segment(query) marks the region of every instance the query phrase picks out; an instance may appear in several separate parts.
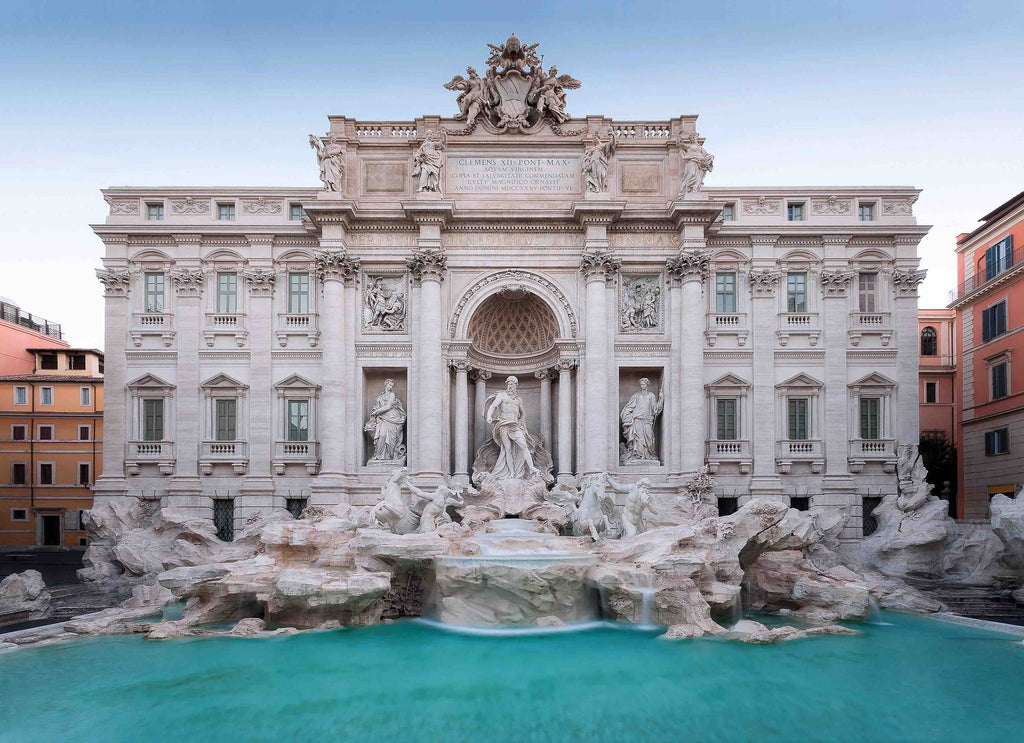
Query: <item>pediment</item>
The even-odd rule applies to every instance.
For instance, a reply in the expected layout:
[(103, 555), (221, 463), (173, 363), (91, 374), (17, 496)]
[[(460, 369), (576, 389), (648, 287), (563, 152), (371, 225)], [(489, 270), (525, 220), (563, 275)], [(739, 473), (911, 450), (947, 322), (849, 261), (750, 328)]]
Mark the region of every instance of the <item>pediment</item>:
[(286, 389), (317, 390), (321, 389), (320, 385), (313, 382), (298, 374), (292, 374), (274, 385), (275, 389), (281, 390)]
[(709, 389), (719, 389), (723, 388), (732, 389), (750, 389), (750, 383), (736, 375), (732, 373), (727, 373), (705, 386)]
[(823, 383), (816, 379), (805, 373), (801, 373), (777, 385), (777, 388), (812, 388), (819, 389), (823, 387)]
[(849, 388), (874, 387), (882, 387), (891, 388), (897, 386), (895, 381), (877, 372), (874, 372), (850, 384)]
[(134, 389), (167, 390), (173, 390), (176, 386), (152, 374), (148, 373), (127, 384), (127, 388)]
[(247, 385), (223, 373), (220, 373), (202, 383), (200, 387), (204, 389), (225, 389), (242, 390), (249, 389)]

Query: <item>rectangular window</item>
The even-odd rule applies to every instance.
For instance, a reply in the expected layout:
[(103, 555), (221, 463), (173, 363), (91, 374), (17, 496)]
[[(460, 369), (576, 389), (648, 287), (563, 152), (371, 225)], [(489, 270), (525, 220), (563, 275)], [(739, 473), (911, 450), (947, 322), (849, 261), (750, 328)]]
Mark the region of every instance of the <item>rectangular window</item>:
[(878, 274), (873, 272), (863, 272), (859, 274), (858, 286), (859, 304), (859, 311), (863, 313), (873, 313), (877, 311), (877, 302)]
[(985, 433), (985, 456), (991, 456), (1009, 453), (1009, 442), (1008, 427), (996, 430)]
[(788, 221), (804, 221), (804, 203), (791, 203), (787, 205), (787, 217)]
[(807, 273), (789, 273), (787, 276), (787, 311), (793, 313), (802, 313), (807, 311)]
[(164, 217), (164, 207), (162, 203), (146, 203), (146, 211), (147, 219), (153, 221), (161, 221)]
[(27, 465), (23, 462), (14, 462), (11, 466), (11, 485), (23, 485), (27, 484)]
[(808, 511), (810, 506), (810, 496), (791, 496), (790, 501), (790, 507), (799, 511)]
[(28, 510), (24, 508), (12, 508), (11, 511), (11, 521), (24, 522), (28, 522)]
[(164, 437), (164, 399), (147, 399), (143, 401), (143, 441), (162, 441)]
[(52, 387), (40, 387), (40, 405), (53, 405), (53, 392), (54, 392)]
[(12, 425), (11, 434), (12, 441), (24, 441), (27, 437), (27, 430), (25, 425)]
[(736, 312), (736, 291), (735, 293), (736, 273), (717, 273), (715, 278), (716, 280), (716, 312), (721, 313), (732, 313)]
[(157, 272), (146, 272), (144, 278), (144, 290), (145, 312), (152, 313), (159, 313), (164, 311), (164, 299), (165, 289), (164, 274)]
[(84, 354), (71, 354), (69, 357), (69, 369), (77, 371), (84, 371), (86, 368), (86, 358)]
[(859, 221), (866, 222), (874, 221), (874, 215), (875, 203), (861, 203), (858, 208), (858, 217)]
[(235, 441), (237, 438), (236, 419), (236, 400), (232, 399), (220, 399), (215, 401), (215, 436), (217, 441)]
[(218, 220), (235, 220), (235, 207), (234, 203), (218, 203)]
[(42, 354), (40, 357), (40, 368), (43, 370), (58, 370), (58, 358), (56, 354)]
[(987, 341), (993, 338), (1003, 334), (1007, 331), (1007, 314), (1006, 301), (1004, 300), (982, 311), (983, 341)]
[(937, 382), (926, 382), (925, 391), (926, 403), (937, 403)]
[(734, 497), (717, 497), (718, 515), (723, 517), (734, 514), (738, 509), (738, 498)]
[(87, 486), (91, 484), (90, 469), (90, 463), (78, 463), (78, 484)]
[(233, 500), (227, 499), (214, 499), (214, 512), (213, 516), (218, 538), (222, 541), (228, 542), (233, 541), (234, 531), (234, 504)]
[(87, 406), (91, 405), (91, 388), (84, 386), (80, 388), (80, 406)]
[(288, 403), (288, 430), (287, 432), (289, 441), (309, 441), (309, 422), (308, 418), (309, 406), (309, 400), (290, 400)]
[(78, 437), (80, 441), (89, 441), (91, 438), (91, 427), (88, 425), (80, 425), (78, 428)]
[(991, 368), (991, 399), (996, 400), (1005, 397), (1009, 394), (1008, 363), (1004, 361), (993, 365)]
[(718, 440), (735, 440), (738, 438), (737, 431), (737, 401), (734, 397), (725, 399), (718, 399), (716, 402), (717, 436)]
[(735, 207), (734, 203), (729, 203), (724, 205), (722, 209), (721, 216), (722, 221), (735, 221)]
[(295, 519), (299, 519), (302, 513), (308, 505), (308, 499), (304, 498), (286, 498), (286, 509)]
[(53, 463), (39, 463), (39, 485), (50, 485), (54, 484), (54, 467)]
[(291, 203), (289, 209), (290, 220), (300, 220), (304, 217), (304, 212), (300, 204), (295, 203)]
[(985, 250), (985, 277), (986, 281), (991, 279), (1012, 267), (1013, 261), (1013, 248), (1012, 235), (1007, 237)]
[(53, 440), (53, 425), (38, 425), (38, 434), (37, 439), (41, 441), (48, 441)]
[(808, 438), (808, 400), (804, 398), (788, 399), (787, 409), (788, 437), (791, 440), (804, 440)]
[(862, 397), (860, 400), (860, 439), (877, 439), (881, 438), (880, 431), (880, 398), (876, 398), (872, 397), (868, 398)]
[(16, 386), (14, 389), (14, 405), (28, 405), (28, 388), (24, 386)]
[(233, 313), (237, 312), (237, 275), (234, 273), (217, 273), (217, 311), (221, 313)]
[(288, 312), (294, 314), (301, 314), (309, 312), (309, 273), (289, 273), (288, 296)]

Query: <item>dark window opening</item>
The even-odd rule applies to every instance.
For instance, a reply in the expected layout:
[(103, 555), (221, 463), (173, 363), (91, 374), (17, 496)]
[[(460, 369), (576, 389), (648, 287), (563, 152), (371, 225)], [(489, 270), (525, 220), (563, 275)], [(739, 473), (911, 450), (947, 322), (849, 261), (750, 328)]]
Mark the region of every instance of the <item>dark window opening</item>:
[(46, 441), (53, 440), (53, 427), (48, 425), (44, 425), (39, 427), (38, 432), (38, 439), (41, 441)]
[(807, 511), (809, 510), (811, 498), (808, 496), (802, 496), (798, 497), (790, 497), (790, 507), (800, 511)]
[(1009, 453), (1009, 444), (1008, 427), (996, 430), (985, 433), (985, 456), (991, 456)]
[(295, 519), (299, 519), (302, 513), (306, 508), (308, 504), (308, 499), (304, 498), (286, 498), (286, 509)]
[(218, 537), (221, 541), (228, 542), (233, 541), (234, 533), (234, 502), (230, 499), (217, 499), (213, 501), (214, 505), (214, 510), (213, 517)]
[(882, 502), (881, 496), (865, 496), (862, 500), (862, 510), (863, 536), (867, 537), (876, 531), (878, 524), (872, 513)]
[(41, 463), (39, 466), (39, 485), (52, 485), (54, 482), (54, 465), (51, 463)]
[(937, 382), (926, 382), (926, 388), (925, 386), (926, 394), (926, 403), (937, 403)]
[(86, 370), (86, 358), (84, 354), (72, 354), (70, 357), (70, 370)]
[(78, 484), (87, 486), (91, 484), (90, 471), (90, 465), (87, 463), (80, 463), (78, 469)]
[(921, 330), (921, 350), (920, 352), (922, 356), (937, 356), (937, 334), (934, 328), (929, 326)]
[(717, 499), (718, 507), (718, 512), (719, 516), (727, 516), (736, 513), (739, 506), (737, 497), (720, 497)]
[(27, 468), (25, 463), (20, 462), (12, 463), (11, 478), (11, 485), (23, 485), (27, 484)]
[(58, 370), (58, 359), (56, 354), (42, 354), (40, 357), (40, 368), (44, 370)]
[(61, 546), (61, 523), (62, 519), (60, 515), (42, 515), (43, 546)]
[(12, 441), (22, 441), (26, 440), (26, 426), (22, 425), (16, 425), (12, 427)]

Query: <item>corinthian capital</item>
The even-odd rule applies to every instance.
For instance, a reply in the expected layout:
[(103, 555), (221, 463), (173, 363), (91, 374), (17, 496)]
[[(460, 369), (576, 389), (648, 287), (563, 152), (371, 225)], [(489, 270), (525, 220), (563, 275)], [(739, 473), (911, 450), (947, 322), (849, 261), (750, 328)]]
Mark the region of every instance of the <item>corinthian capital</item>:
[(892, 280), (896, 297), (901, 298), (908, 298), (917, 297), (917, 291), (920, 284), (926, 277), (927, 271), (922, 269), (895, 269), (892, 274)]
[(201, 270), (195, 269), (177, 269), (170, 272), (170, 280), (175, 287), (177, 296), (182, 297), (198, 297), (201, 295), (204, 281), (204, 274)]
[(415, 251), (411, 257), (406, 259), (406, 264), (412, 276), (415, 281), (433, 280), (441, 282), (447, 269), (447, 257), (443, 252), (435, 250), (425, 250), (423, 251)]
[(836, 270), (823, 270), (820, 275), (820, 280), (822, 291), (825, 297), (845, 297), (850, 286), (855, 276), (855, 272), (847, 269), (838, 269)]
[(585, 252), (582, 257), (580, 270), (583, 272), (585, 280), (602, 279), (606, 281), (614, 276), (621, 269), (622, 261), (615, 257), (613, 253), (604, 251)]
[(114, 270), (96, 269), (97, 278), (104, 284), (104, 295), (107, 297), (127, 297), (130, 287), (130, 279), (131, 275), (128, 270)]
[(780, 271), (772, 270), (767, 270), (751, 271), (748, 275), (748, 280), (753, 297), (773, 297), (782, 275)]
[(696, 280), (702, 282), (706, 280), (709, 274), (710, 266), (709, 254), (705, 251), (695, 250), (685, 250), (666, 260), (666, 265), (669, 277), (674, 280), (684, 282)]
[(358, 274), (360, 263), (360, 259), (349, 257), (345, 251), (317, 250), (315, 256), (316, 272), (321, 281), (342, 281), (349, 282), (354, 280)]
[(272, 297), (276, 275), (272, 270), (256, 268), (244, 272), (243, 275), (247, 282), (249, 290), (251, 296), (262, 297)]

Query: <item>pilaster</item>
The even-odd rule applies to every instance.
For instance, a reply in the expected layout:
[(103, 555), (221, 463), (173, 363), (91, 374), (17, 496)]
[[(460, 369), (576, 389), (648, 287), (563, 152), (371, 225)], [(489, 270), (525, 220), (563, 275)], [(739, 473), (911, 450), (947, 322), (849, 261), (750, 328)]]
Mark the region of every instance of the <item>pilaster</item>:
[(751, 293), (751, 343), (753, 355), (752, 368), (752, 417), (756, 424), (751, 431), (754, 467), (751, 482), (751, 495), (778, 496), (782, 490), (781, 480), (776, 471), (776, 451), (781, 421), (776, 421), (775, 402), (776, 389), (774, 354), (778, 316), (776, 293), (782, 279), (782, 273), (774, 267), (774, 247), (779, 235), (752, 235), (751, 240), (755, 268), (748, 274), (747, 278)]
[(276, 433), (273, 423), (273, 387), (271, 354), (273, 333), (275, 275), (271, 255), (273, 240), (272, 235), (248, 235), (248, 239), (254, 255), (259, 256), (241, 276), (248, 293), (248, 311), (247, 316), (250, 349), (249, 368), (249, 414), (247, 426), (249, 466), (244, 488), (248, 492), (274, 493), (270, 467)]
[(104, 284), (105, 308), (105, 328), (104, 337), (105, 351), (103, 437), (102, 456), (106, 466), (94, 485), (94, 501), (98, 503), (104, 499), (125, 495), (128, 490), (123, 468), (128, 432), (127, 381), (125, 348), (128, 342), (128, 324), (131, 317), (130, 298), (131, 273), (123, 268), (97, 269), (97, 278)]

